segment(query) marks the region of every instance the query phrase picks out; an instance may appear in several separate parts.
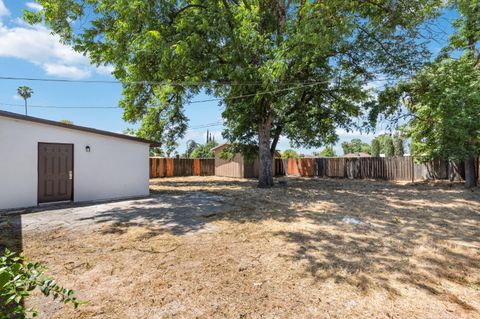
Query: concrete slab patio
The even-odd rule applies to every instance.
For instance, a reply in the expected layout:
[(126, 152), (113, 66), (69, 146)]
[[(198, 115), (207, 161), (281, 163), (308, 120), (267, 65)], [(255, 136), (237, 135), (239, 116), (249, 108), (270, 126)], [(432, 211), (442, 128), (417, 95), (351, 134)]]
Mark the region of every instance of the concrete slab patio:
[(21, 228), (24, 233), (43, 231), (51, 231), (56, 228), (63, 228), (78, 231), (94, 231), (99, 228), (107, 226), (112, 227), (118, 230), (135, 225), (149, 228), (152, 233), (168, 231), (177, 235), (198, 231), (211, 231), (215, 228), (206, 224), (205, 220), (213, 216), (217, 213), (230, 207), (222, 196), (209, 193), (198, 192), (184, 195), (166, 194), (154, 194), (147, 198), (128, 200), (93, 203), (77, 205), (44, 206), (31, 210), (17, 211), (13, 213), (5, 212), (0, 215), (0, 226), (4, 223), (8, 223), (11, 228)]

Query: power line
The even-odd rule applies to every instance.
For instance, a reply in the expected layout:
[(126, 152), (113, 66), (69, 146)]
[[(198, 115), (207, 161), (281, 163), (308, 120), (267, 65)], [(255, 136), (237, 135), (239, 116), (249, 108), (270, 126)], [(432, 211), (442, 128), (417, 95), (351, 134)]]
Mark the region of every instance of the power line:
[[(302, 88), (318, 85), (324, 83), (328, 83), (325, 81), (323, 82), (318, 82), (306, 85), (304, 85), (288, 88), (276, 90), (266, 91), (249, 94), (242, 95), (230, 97), (221, 98), (203, 99), (205, 100), (191, 101), (184, 104), (186, 105), (204, 103), (208, 102), (230, 100), (239, 99), (247, 97), (251, 97), (259, 95), (272, 94)], [(117, 106), (116, 107), (108, 106), (94, 106), (90, 107), (84, 106), (67, 106), (45, 105), (28, 105), (28, 107), (42, 108), (63, 109), (117, 109), (121, 108)], [(20, 104), (15, 104), (0, 102), (0, 105), (13, 106), (25, 106)]]
[[(214, 98), (194, 101), (186, 102), (185, 105), (204, 103), (209, 102), (231, 100), (239, 99), (248, 97), (252, 97), (260, 95), (272, 94), (310, 87), (322, 84), (331, 83), (331, 79), (326, 81), (320, 81), (302, 85), (282, 89), (259, 92), (254, 93), (222, 98)], [(84, 106), (67, 106), (45, 105), (27, 105), (30, 107), (41, 108), (64, 109), (121, 109), (117, 106), (94, 106), (90, 107)], [(13, 106), (24, 106), (21, 104), (16, 104), (6, 103), (0, 102), (0, 105)], [(383, 79), (377, 79), (370, 81), (371, 83), (384, 81), (390, 79), (385, 78)]]
[[(4, 76), (0, 76), (0, 80), (25, 81), (43, 82), (70, 83), (97, 84), (146, 84), (169, 85), (179, 86), (200, 85), (214, 85), (237, 86), (260, 86), (265, 84), (261, 82), (219, 82), (215, 81), (211, 82), (203, 81), (152, 81), (147, 80), (133, 81), (104, 80), (82, 80), (64, 79), (44, 78), (22, 77)], [(284, 82), (272, 83), (278, 85), (293, 85), (308, 84), (317, 83), (317, 81), (298, 81), (294, 82)], [(395, 77), (390, 79), (383, 79), (386, 80), (395, 80)]]
[[(170, 85), (180, 86), (187, 85), (226, 85), (230, 86), (249, 85), (265, 85), (261, 82), (222, 82), (190, 81), (192, 82), (184, 81), (180, 82), (172, 81), (151, 81), (147, 80), (135, 81), (102, 80), (81, 80), (65, 79), (43, 78), (18, 77), (4, 76), (0, 76), (0, 80), (30, 81), (45, 82), (75, 83), (108, 84), (121, 84), (125, 83), (138, 84), (147, 84)], [(279, 85), (286, 85), (311, 83), (315, 81), (307, 81), (305, 82), (299, 81), (297, 82), (286, 82), (276, 83)]]
[(1, 81), (2, 80), (14, 80), (29, 81), (48, 82), (52, 82), (73, 83), (92, 83), (100, 84), (98, 83), (113, 84), (117, 84), (122, 82), (111, 80), (78, 80), (64, 79), (42, 78), (17, 77), (4, 76), (0, 76)]
[(189, 128), (185, 131), (190, 132), (195, 131), (204, 130), (208, 128), (220, 126), (222, 126), (222, 124), (215, 124), (217, 125), (213, 125), (200, 128), (196, 128), (192, 127), (193, 128)]
[[(271, 94), (288, 91), (298, 89), (314, 86), (321, 84), (331, 83), (333, 81), (327, 80), (329, 81), (322, 81), (314, 82), (310, 84), (301, 85), (299, 86), (282, 89), (267, 91), (248, 94), (237, 96), (221, 98), (206, 99), (204, 100), (194, 101), (186, 103), (187, 105), (190, 104), (202, 103), (216, 101), (232, 100), (237, 99), (248, 97), (251, 97), (259, 95)], [(378, 79), (370, 81), (370, 83), (386, 81), (390, 80), (392, 79), (384, 78), (382, 79)]]
[(189, 131), (190, 130), (202, 129), (210, 127), (219, 126), (223, 125), (223, 121), (218, 120), (220, 121), (209, 123), (203, 124), (195, 126), (189, 127)]
[[(121, 109), (120, 107), (98, 106), (66, 106), (46, 105), (32, 105), (28, 104), (28, 107), (39, 108), (63, 109)], [(6, 103), (0, 102), (0, 105), (11, 106), (25, 106), (22, 104), (16, 104)]]

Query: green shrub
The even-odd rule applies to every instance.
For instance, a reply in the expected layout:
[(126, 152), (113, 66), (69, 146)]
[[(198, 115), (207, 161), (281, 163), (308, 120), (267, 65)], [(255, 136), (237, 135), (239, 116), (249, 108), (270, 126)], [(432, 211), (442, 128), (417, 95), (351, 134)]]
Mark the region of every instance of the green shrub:
[(288, 149), (281, 153), (281, 157), (284, 158), (298, 158), (302, 157), (294, 150), (292, 149)]
[(45, 267), (38, 263), (34, 263), (26, 262), (24, 257), (6, 249), (0, 259), (0, 319), (36, 317), (38, 313), (35, 309), (26, 309), (24, 306), (24, 300), (37, 286), (44, 295), (47, 296), (53, 295), (53, 299), (58, 299), (65, 304), (71, 303), (76, 309), (81, 302), (75, 296), (72, 290), (61, 287), (53, 280), (44, 275)]
[(214, 141), (216, 140), (212, 140), (202, 145), (198, 145), (190, 154), (190, 158), (213, 158), (215, 157), (215, 153), (212, 149), (218, 145), (219, 144)]

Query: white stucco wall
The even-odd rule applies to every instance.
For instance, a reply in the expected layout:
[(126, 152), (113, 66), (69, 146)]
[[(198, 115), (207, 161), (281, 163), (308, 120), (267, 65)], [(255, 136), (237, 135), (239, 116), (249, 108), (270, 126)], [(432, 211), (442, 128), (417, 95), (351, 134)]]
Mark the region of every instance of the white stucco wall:
[[(42, 124), (21, 120), (0, 117), (0, 209), (28, 207), (37, 205), (37, 182), (38, 142), (74, 144), (74, 165), (73, 196), (75, 202), (149, 195), (149, 166), (148, 162), (149, 150), (149, 144), (124, 139)], [(91, 149), (90, 153), (85, 151), (87, 144)]]

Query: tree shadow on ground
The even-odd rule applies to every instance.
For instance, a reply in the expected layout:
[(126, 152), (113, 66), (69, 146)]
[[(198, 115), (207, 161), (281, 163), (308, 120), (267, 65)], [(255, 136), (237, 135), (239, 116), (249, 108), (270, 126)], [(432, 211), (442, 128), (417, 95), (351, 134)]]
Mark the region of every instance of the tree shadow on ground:
[[(478, 275), (480, 268), (480, 192), (464, 190), (460, 185), (398, 184), (381, 181), (372, 181), (290, 178), (288, 187), (276, 187), (272, 189), (254, 189), (255, 181), (243, 181), (239, 190), (227, 184), (227, 189), (221, 189), (225, 182), (217, 184), (211, 181), (203, 184), (197, 181), (193, 184), (169, 182), (169, 186), (175, 188), (176, 192), (204, 190), (224, 195), (231, 202), (235, 203), (234, 208), (216, 215), (214, 219), (239, 223), (272, 221), (289, 223), (288, 231), (272, 231), (272, 235), (296, 248), (284, 250), (281, 255), (285, 260), (296, 263), (318, 281), (332, 280), (349, 284), (365, 293), (380, 288), (386, 290), (392, 297), (400, 295), (399, 287), (406, 286), (421, 289), (443, 300), (454, 303), (466, 310), (474, 310), (473, 306), (464, 301), (445, 287), (444, 282), (456, 285), (480, 288), (480, 279)], [(349, 220), (358, 221), (358, 224), (350, 224)]]
[(224, 209), (225, 204), (222, 197), (203, 193), (192, 193), (183, 195), (154, 195), (150, 198), (133, 201), (125, 205), (114, 207), (87, 217), (82, 217), (77, 220), (84, 222), (92, 221), (97, 224), (104, 225), (101, 232), (108, 233), (124, 234), (130, 227), (140, 227), (146, 230), (146, 234), (142, 235), (146, 238), (157, 236), (163, 234), (183, 235), (190, 233), (204, 230), (208, 230), (208, 226), (209, 218)]
[[(147, 238), (164, 234), (181, 236), (197, 232), (215, 230), (215, 222), (244, 224), (251, 223), (259, 226), (265, 237), (272, 237), (282, 242), (277, 246), (267, 246), (276, 251), (283, 262), (294, 264), (319, 283), (329, 280), (350, 285), (361, 292), (367, 294), (376, 290), (384, 290), (393, 298), (402, 294), (400, 287), (421, 289), (438, 299), (454, 303), (466, 310), (477, 311), (474, 306), (463, 300), (449, 287), (453, 285), (480, 288), (480, 193), (467, 191), (460, 187), (451, 187), (447, 185), (402, 185), (381, 181), (288, 178), (288, 186), (276, 186), (271, 189), (257, 189), (255, 180), (197, 178), (190, 181), (186, 179), (169, 179), (153, 180), (151, 184), (154, 194), (149, 198), (108, 205), (99, 211), (88, 214), (71, 215), (70, 224), (101, 225), (100, 231), (109, 234), (122, 234), (135, 227), (141, 227), (147, 231), (142, 235)], [(286, 227), (272, 228), (265, 226), (270, 221)]]
[(23, 249), (22, 226), (22, 222), (21, 215), (15, 214), (17, 215), (10, 215), (0, 216), (0, 255), (4, 250), (6, 248), (13, 252), (22, 253)]

